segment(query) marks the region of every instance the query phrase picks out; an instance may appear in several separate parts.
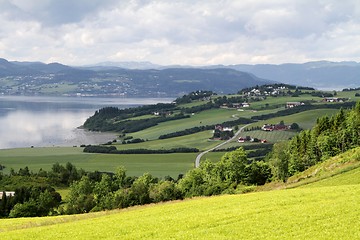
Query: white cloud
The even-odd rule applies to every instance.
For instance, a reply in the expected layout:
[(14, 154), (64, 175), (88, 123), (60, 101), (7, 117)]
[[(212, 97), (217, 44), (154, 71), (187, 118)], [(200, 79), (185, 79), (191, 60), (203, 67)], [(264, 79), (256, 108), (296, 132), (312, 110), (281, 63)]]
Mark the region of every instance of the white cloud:
[(35, 1), (17, 0), (0, 0), (0, 25), (0, 53), (2, 57), (14, 60), (38, 60), (46, 62), (57, 61), (67, 64), (79, 65), (105, 61), (150, 61), (161, 64), (194, 64), (198, 65), (211, 64), (262, 63), (298, 62), (323, 59), (359, 61), (359, 50), (357, 43), (360, 37), (360, 2), (356, 0), (330, 1), (316, 0), (290, 1), (286, 0), (204, 1), (129, 0), (121, 1), (109, 0), (105, 1), (67, 0), (39, 0)]

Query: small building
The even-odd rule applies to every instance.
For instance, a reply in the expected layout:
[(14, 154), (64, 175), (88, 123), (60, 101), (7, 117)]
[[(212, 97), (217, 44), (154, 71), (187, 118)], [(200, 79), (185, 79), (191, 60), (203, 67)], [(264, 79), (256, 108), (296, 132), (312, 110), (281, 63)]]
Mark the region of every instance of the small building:
[[(11, 197), (15, 195), (15, 192), (13, 191), (5, 191), (6, 198), (7, 197)], [(4, 198), (3, 197), (3, 193), (5, 192), (1, 191), (0, 194), (0, 199)]]
[(233, 129), (228, 127), (225, 127), (221, 130), (224, 132), (228, 132), (233, 131)]
[(323, 97), (323, 102), (331, 102), (329, 103), (336, 102), (344, 102), (348, 99), (343, 98), (329, 97), (325, 97), (324, 99)]
[(243, 108), (251, 107), (250, 106), (250, 104), (246, 102), (245, 102), (241, 104)]
[(274, 129), (274, 125), (266, 124), (264, 124), (261, 129), (264, 131), (273, 131)]
[(286, 108), (292, 108), (297, 106), (306, 105), (302, 102), (287, 102), (286, 104)]

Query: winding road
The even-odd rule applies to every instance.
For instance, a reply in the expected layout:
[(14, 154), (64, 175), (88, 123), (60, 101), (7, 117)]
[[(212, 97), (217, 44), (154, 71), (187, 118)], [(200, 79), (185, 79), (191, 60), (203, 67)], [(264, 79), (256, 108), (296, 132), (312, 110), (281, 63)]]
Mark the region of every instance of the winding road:
[(247, 124), (242, 127), (235, 133), (233, 137), (228, 140), (227, 140), (212, 148), (200, 153), (196, 158), (195, 163), (195, 167), (198, 168), (200, 164), (200, 161), (202, 157), (203, 156), (209, 152), (214, 150), (224, 145), (237, 138), (240, 133), (248, 126), (251, 124)]

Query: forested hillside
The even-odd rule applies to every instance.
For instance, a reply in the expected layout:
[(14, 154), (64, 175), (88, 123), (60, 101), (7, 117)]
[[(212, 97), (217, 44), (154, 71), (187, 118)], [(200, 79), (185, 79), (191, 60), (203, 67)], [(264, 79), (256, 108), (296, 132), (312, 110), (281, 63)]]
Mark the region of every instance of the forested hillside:
[(289, 141), (275, 144), (270, 158), (270, 162), (273, 167), (275, 176), (284, 181), (290, 176), (297, 172), (300, 172), (319, 162), (323, 161), (333, 156), (337, 155), (360, 145), (360, 102), (358, 102), (354, 108), (349, 111), (342, 109), (335, 115), (331, 117), (325, 116), (318, 119), (316, 125), (310, 130), (305, 130), (293, 138)]

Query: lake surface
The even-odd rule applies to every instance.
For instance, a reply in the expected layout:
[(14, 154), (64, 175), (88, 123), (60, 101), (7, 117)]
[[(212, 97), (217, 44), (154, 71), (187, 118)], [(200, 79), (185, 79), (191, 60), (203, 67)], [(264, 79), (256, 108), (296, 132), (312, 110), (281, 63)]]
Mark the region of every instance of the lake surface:
[(69, 146), (78, 146), (82, 144), (97, 144), (112, 141), (117, 136), (113, 133), (99, 133), (89, 132), (79, 128), (85, 121), (89, 117), (93, 115), (96, 110), (106, 106), (113, 106), (121, 108), (126, 108), (150, 104), (155, 104), (160, 102), (165, 103), (173, 101), (175, 99), (163, 98), (105, 98), (83, 97), (39, 97), (17, 96), (0, 96), (0, 149), (24, 147)]

